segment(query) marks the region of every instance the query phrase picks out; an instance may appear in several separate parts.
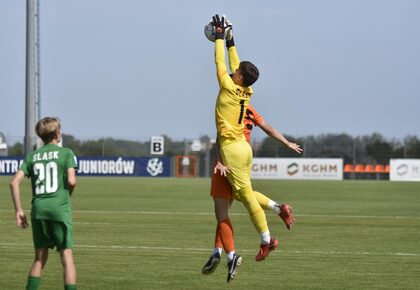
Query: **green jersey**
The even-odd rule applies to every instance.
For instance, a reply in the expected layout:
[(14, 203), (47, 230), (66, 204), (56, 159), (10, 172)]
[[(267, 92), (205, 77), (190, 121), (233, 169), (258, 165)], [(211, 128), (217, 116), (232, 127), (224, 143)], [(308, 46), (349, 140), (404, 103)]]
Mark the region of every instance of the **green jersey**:
[(24, 172), (26, 176), (31, 178), (32, 190), (33, 197), (32, 202), (31, 219), (43, 219), (57, 221), (71, 221), (71, 207), (70, 192), (67, 181), (67, 169), (72, 168), (77, 168), (77, 161), (73, 152), (67, 148), (60, 147), (54, 144), (48, 144), (27, 155), (20, 168)]

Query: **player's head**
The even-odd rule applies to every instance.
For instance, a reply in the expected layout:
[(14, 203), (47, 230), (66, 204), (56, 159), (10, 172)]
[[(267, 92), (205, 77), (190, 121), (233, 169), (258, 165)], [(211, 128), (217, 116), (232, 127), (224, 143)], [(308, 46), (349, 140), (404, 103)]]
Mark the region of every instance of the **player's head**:
[(242, 83), (243, 88), (244, 87), (248, 87), (255, 83), (259, 77), (259, 73), (258, 69), (255, 65), (248, 61), (242, 61), (239, 66), (238, 70), (239, 76), (238, 76)]
[(45, 145), (46, 144), (51, 143), (54, 139), (58, 142), (60, 141), (61, 135), (61, 128), (60, 119), (57, 117), (45, 117), (37, 122), (36, 127), (36, 131), (37, 135), (41, 138)]

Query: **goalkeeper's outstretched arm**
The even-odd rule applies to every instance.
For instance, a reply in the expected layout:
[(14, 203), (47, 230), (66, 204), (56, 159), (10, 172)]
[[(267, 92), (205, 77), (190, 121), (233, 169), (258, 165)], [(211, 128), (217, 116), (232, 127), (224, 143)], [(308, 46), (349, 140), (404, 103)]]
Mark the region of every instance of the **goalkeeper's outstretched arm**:
[(226, 35), (226, 45), (228, 52), (229, 64), (231, 73), (233, 73), (239, 68), (240, 62), (239, 56), (238, 56), (234, 41), (233, 34), (233, 26), (231, 22), (227, 19), (225, 19), (226, 24), (229, 29)]
[(233, 42), (233, 37), (231, 41), (227, 40), (226, 43), (228, 50), (229, 63), (231, 72), (233, 73), (238, 69), (240, 64), (240, 60), (238, 56), (236, 48), (234, 45), (234, 43), (232, 46), (228, 46), (229, 41), (230, 42)]
[(219, 15), (215, 15), (214, 17), (213, 15), (213, 24), (215, 28), (215, 58), (217, 73), (219, 84), (221, 87), (222, 80), (224, 76), (224, 75), (228, 74), (227, 68), (226, 66), (224, 46), (224, 39), (226, 26), (225, 25), (225, 19), (224, 17), (220, 18)]
[(224, 43), (223, 39), (216, 39), (215, 42), (215, 60), (217, 73), (217, 77), (218, 79), (220, 85), (221, 83), (224, 75), (228, 73), (226, 65), (225, 56)]

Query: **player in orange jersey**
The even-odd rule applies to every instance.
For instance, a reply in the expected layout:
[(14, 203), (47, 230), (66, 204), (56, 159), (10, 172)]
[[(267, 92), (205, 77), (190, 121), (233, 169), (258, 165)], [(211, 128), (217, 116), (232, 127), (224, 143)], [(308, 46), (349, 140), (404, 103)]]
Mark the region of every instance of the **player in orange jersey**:
[[(227, 168), (219, 162), (214, 169), (214, 173), (211, 179), (211, 190), (210, 194), (213, 198), (215, 206), (215, 212), (217, 223), (213, 253), (202, 269), (202, 274), (209, 274), (213, 273), (220, 262), (222, 250), (228, 255), (228, 259), (233, 257), (235, 253), (234, 240), (234, 231), (229, 216), (228, 211), (234, 198), (231, 186), (226, 177)], [(247, 109), (244, 121), (244, 134), (247, 141), (250, 142), (251, 133), (254, 126), (260, 127), (268, 136), (272, 137), (282, 143), (290, 149), (300, 154), (303, 150), (298, 144), (288, 141), (284, 135), (267, 123), (261, 115), (250, 105)], [(260, 192), (254, 191), (258, 201), (263, 209), (270, 210), (278, 214), (285, 224), (288, 229), (291, 229), (294, 223), (294, 218), (292, 212), (292, 208), (286, 204), (280, 204), (268, 198)]]

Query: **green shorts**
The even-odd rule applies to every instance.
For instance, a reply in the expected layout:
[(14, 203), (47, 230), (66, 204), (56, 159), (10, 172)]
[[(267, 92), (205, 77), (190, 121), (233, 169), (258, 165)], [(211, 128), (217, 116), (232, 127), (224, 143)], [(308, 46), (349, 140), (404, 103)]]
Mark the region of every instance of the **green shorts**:
[(52, 248), (56, 247), (57, 251), (65, 249), (71, 249), (73, 245), (73, 230), (72, 223), (68, 222), (59, 221), (43, 220), (32, 220), (32, 230), (34, 246), (36, 249), (45, 248)]

